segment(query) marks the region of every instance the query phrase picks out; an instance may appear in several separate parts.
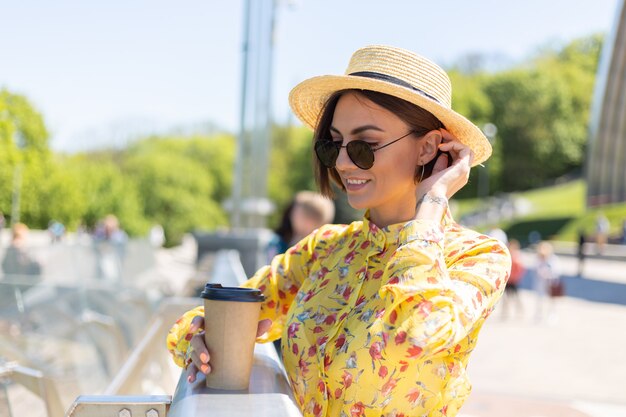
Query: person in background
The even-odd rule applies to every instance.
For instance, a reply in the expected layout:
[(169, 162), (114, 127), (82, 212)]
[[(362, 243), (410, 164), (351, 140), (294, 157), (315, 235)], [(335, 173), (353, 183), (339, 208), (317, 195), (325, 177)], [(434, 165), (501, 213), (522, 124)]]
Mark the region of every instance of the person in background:
[(21, 277), (24, 276), (39, 276), (41, 273), (41, 264), (29, 254), (27, 246), (29, 231), (28, 226), (23, 223), (15, 223), (12, 228), (12, 236), (10, 245), (6, 250), (2, 263), (2, 268), (5, 276)]
[(56, 220), (50, 220), (48, 227), (49, 236), (50, 234), (51, 243), (56, 243), (60, 242), (65, 234), (65, 226), (60, 222)]
[(610, 223), (607, 217), (603, 213), (599, 213), (597, 216), (595, 226), (596, 253), (601, 256), (604, 252), (604, 249), (607, 242), (610, 229)]
[[(451, 216), (447, 201), (468, 183), (470, 168), (488, 159), (492, 146), (479, 128), (451, 108), (451, 83), (446, 73), (432, 61), (406, 50), (387, 46), (370, 46), (355, 51), (345, 74), (315, 77), (298, 84), (290, 93), (290, 106), (298, 118), (315, 130), (312, 147), (316, 156), (315, 177), (322, 195), (333, 197), (332, 183), (347, 194), (349, 205), (364, 212), (362, 219), (346, 225), (331, 224), (320, 227), (256, 272), (243, 286), (260, 289), (265, 296), (257, 332), (257, 342), (269, 342), (283, 337), (282, 358), (295, 401), (305, 417), (334, 416), (455, 416), (471, 390), (466, 368), (480, 329), (503, 293), (511, 265), (509, 252), (502, 242), (458, 225)], [(211, 373), (211, 355), (204, 341), (204, 313), (202, 306), (185, 313), (172, 327), (165, 342), (176, 363), (187, 368), (187, 380), (194, 383), (198, 372)]]
[(521, 257), (521, 250), (519, 241), (515, 239), (511, 239), (508, 243), (508, 246), (511, 257), (511, 270), (509, 278), (506, 284), (505, 291), (502, 301), (502, 317), (507, 318), (511, 303), (515, 303), (515, 309), (518, 316), (523, 316), (523, 305), (518, 290), (518, 286), (525, 274), (526, 270)]
[(275, 237), (270, 241), (268, 249), (269, 260), (273, 259), (276, 255), (284, 253), (287, 249), (295, 244), (315, 230), (324, 225), (332, 222), (335, 214), (335, 208), (333, 202), (320, 194), (310, 191), (300, 191), (295, 196), (291, 202), (282, 213), (280, 225), (275, 230)]
[(96, 277), (116, 281), (121, 279), (123, 265), (128, 237), (126, 233), (120, 226), (119, 220), (115, 215), (109, 214), (98, 224), (94, 233), (94, 245), (97, 257), (96, 270)]
[(161, 248), (166, 241), (165, 237), (165, 233), (163, 227), (159, 224), (155, 224), (150, 228), (149, 235), (149, 240), (151, 245), (155, 248)]
[(535, 318), (537, 322), (541, 322), (545, 319), (550, 324), (554, 324), (558, 319), (555, 308), (554, 298), (563, 294), (555, 292), (561, 283), (560, 278), (560, 266), (551, 243), (547, 241), (540, 241), (536, 248), (537, 262), (535, 272), (535, 282), (534, 284), (537, 296), (536, 313)]
[(577, 247), (578, 269), (578, 277), (583, 277), (584, 268), (585, 252), (585, 246), (586, 238), (584, 229), (580, 228), (578, 231), (578, 243)]

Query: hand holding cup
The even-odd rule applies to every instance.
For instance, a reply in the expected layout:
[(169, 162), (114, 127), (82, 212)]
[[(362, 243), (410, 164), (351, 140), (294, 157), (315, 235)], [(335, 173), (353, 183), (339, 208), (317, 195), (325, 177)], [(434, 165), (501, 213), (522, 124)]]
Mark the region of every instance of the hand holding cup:
[[(205, 342), (205, 337), (204, 324), (205, 320), (203, 316), (196, 316), (192, 321), (189, 329), (189, 333), (197, 333), (191, 338), (190, 343), (189, 355), (191, 362), (187, 369), (187, 381), (191, 383), (195, 382), (198, 372), (204, 373), (205, 375), (211, 372), (210, 355)], [(256, 337), (260, 337), (268, 331), (272, 325), (272, 321), (268, 319), (258, 321)], [(202, 330), (198, 332), (201, 328)]]

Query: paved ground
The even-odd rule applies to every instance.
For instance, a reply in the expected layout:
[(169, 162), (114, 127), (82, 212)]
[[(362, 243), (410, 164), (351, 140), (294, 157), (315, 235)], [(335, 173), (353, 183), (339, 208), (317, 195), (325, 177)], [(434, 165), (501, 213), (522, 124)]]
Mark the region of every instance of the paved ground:
[[(515, 310), (513, 300), (504, 300), (483, 328), (478, 345), (470, 362), (469, 370), (474, 386), (473, 394), (461, 413), (462, 417), (522, 417), (559, 416), (626, 417), (626, 360), (620, 348), (626, 344), (626, 262), (599, 258), (586, 260), (584, 279), (577, 277), (577, 260), (570, 256), (561, 256), (560, 260), (566, 285), (567, 296), (554, 300), (553, 314), (547, 314), (539, 321), (536, 317), (537, 298), (531, 290), (520, 290), (522, 310)], [(526, 253), (525, 262), (532, 269), (534, 261), (532, 254)], [(521, 284), (530, 289), (530, 273)]]

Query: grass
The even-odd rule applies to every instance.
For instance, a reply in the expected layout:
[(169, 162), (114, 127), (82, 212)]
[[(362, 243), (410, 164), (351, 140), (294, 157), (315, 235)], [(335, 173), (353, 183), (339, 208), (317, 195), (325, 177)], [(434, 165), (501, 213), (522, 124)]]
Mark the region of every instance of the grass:
[(525, 199), (531, 205), (531, 210), (525, 217), (526, 220), (535, 218), (540, 219), (559, 217), (579, 217), (585, 213), (586, 185), (583, 180), (576, 180), (567, 183), (528, 191), (521, 193), (514, 193), (515, 196)]
[[(586, 184), (582, 179), (548, 187), (515, 193), (511, 195), (524, 210), (512, 220), (495, 224), (483, 225), (485, 230), (489, 227), (497, 226), (506, 231), (509, 237), (518, 239), (522, 244), (526, 244), (530, 233), (537, 230), (543, 238), (570, 241), (577, 241), (578, 231), (582, 229), (588, 236), (594, 233), (596, 217), (602, 212), (608, 219), (611, 225), (611, 235), (617, 236), (621, 234), (622, 223), (626, 218), (626, 203), (616, 204), (599, 208), (586, 209)], [(459, 218), (465, 214), (480, 210), (483, 205), (479, 199), (457, 200), (454, 209), (455, 217)]]

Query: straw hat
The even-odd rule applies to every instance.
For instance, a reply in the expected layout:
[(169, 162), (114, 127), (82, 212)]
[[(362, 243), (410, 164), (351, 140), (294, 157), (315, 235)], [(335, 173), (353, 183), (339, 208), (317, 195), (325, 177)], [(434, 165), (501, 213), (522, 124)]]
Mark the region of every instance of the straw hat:
[(471, 148), (474, 153), (473, 167), (488, 159), (492, 151), (491, 145), (480, 129), (463, 116), (451, 109), (451, 84), (448, 76), (444, 70), (430, 60), (404, 49), (386, 46), (374, 45), (359, 49), (352, 56), (345, 75), (329, 75), (314, 77), (304, 81), (293, 88), (289, 96), (289, 103), (295, 115), (307, 126), (314, 130), (324, 105), (330, 96), (337, 91), (348, 89), (370, 90), (383, 93), (403, 99), (428, 111), (438, 118), (449, 132)]

